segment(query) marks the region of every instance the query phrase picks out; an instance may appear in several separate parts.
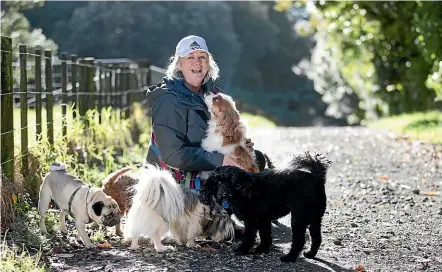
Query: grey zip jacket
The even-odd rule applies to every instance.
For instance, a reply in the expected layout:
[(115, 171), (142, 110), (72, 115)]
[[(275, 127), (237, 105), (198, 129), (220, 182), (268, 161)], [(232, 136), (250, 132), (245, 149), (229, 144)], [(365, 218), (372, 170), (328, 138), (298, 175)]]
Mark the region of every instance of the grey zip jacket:
[[(201, 146), (202, 139), (206, 136), (206, 132), (210, 115), (206, 104), (200, 95), (195, 94), (184, 85), (184, 81), (178, 79), (170, 80), (165, 77), (155, 88), (147, 93), (148, 105), (151, 109), (152, 130), (155, 136), (155, 141), (162, 160), (169, 166), (180, 170), (196, 172), (213, 170), (222, 165), (224, 155), (218, 152), (207, 152)], [(148, 150), (146, 162), (160, 165), (158, 158), (151, 143)], [(219, 88), (214, 85), (212, 80), (203, 85), (204, 92), (220, 92)]]

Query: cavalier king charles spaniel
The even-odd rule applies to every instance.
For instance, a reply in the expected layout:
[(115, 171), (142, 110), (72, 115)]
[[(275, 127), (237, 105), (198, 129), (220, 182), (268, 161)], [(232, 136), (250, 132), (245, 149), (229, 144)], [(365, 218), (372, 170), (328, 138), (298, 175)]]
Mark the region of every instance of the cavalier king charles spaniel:
[(259, 172), (259, 169), (256, 163), (253, 149), (246, 147), (246, 137), (247, 127), (245, 123), (241, 118), (239, 112), (236, 108), (235, 103), (231, 97), (222, 93), (215, 94), (211, 93), (204, 97), (206, 103), (211, 114), (211, 118), (208, 123), (207, 135), (203, 140), (201, 146), (206, 150), (210, 152), (216, 151), (226, 155), (231, 155), (240, 167), (248, 172)]

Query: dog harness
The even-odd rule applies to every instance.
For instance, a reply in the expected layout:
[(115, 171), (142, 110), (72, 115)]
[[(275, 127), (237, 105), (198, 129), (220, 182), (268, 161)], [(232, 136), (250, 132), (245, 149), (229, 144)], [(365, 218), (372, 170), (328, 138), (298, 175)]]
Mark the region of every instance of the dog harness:
[[(68, 211), (67, 211), (70, 216), (75, 219), (75, 217), (74, 217), (71, 209), (73, 200), (74, 197), (79, 190), (79, 189), (83, 187), (84, 186), (80, 186), (73, 192), (69, 200), (68, 205)], [(88, 186), (88, 191), (86, 197), (86, 212), (87, 210), (87, 200), (90, 190), (90, 188), (92, 187)], [(92, 221), (92, 219), (90, 218), (88, 213), (87, 212), (88, 218), (89, 218), (88, 223)]]
[(175, 168), (168, 165), (163, 161), (159, 150), (155, 140), (155, 135), (153, 131), (152, 131), (150, 143), (160, 163), (160, 167), (170, 172), (176, 181), (178, 183), (185, 188), (192, 190), (199, 191), (200, 187), (201, 180), (198, 176), (198, 172), (186, 171)]

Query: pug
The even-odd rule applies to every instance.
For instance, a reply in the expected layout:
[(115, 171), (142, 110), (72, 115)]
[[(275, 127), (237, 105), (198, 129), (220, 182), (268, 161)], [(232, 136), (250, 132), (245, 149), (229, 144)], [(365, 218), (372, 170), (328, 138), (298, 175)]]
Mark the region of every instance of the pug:
[(38, 210), (40, 215), (40, 230), (43, 234), (47, 234), (45, 223), (45, 214), (52, 198), (61, 210), (60, 217), (60, 231), (67, 234), (67, 229), (65, 219), (68, 214), (74, 218), (76, 227), (78, 231), (78, 236), (82, 241), (85, 246), (89, 248), (94, 246), (91, 242), (85, 230), (85, 224), (93, 221), (100, 225), (112, 227), (120, 223), (120, 210), (116, 201), (111, 197), (104, 193), (101, 188), (91, 187), (83, 181), (67, 172), (66, 165), (59, 163), (52, 163), (50, 167), (50, 172), (45, 176), (39, 192)]

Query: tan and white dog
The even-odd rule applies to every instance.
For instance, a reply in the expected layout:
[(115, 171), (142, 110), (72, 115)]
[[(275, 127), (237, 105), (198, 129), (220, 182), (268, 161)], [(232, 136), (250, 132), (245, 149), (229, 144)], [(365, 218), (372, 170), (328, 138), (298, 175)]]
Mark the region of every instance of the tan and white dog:
[(45, 223), (45, 214), (52, 198), (61, 210), (60, 217), (60, 228), (61, 232), (66, 233), (67, 229), (65, 221), (66, 215), (69, 214), (74, 218), (76, 227), (78, 231), (78, 236), (83, 242), (86, 247), (94, 247), (85, 230), (85, 224), (93, 221), (100, 225), (110, 227), (114, 226), (120, 222), (119, 207), (116, 201), (111, 197), (105, 194), (101, 188), (92, 187), (88, 185), (83, 181), (67, 172), (66, 165), (58, 163), (53, 163), (50, 167), (50, 172), (46, 175), (40, 188), (39, 197), (38, 208), (40, 216), (40, 229), (43, 234), (47, 234)]

